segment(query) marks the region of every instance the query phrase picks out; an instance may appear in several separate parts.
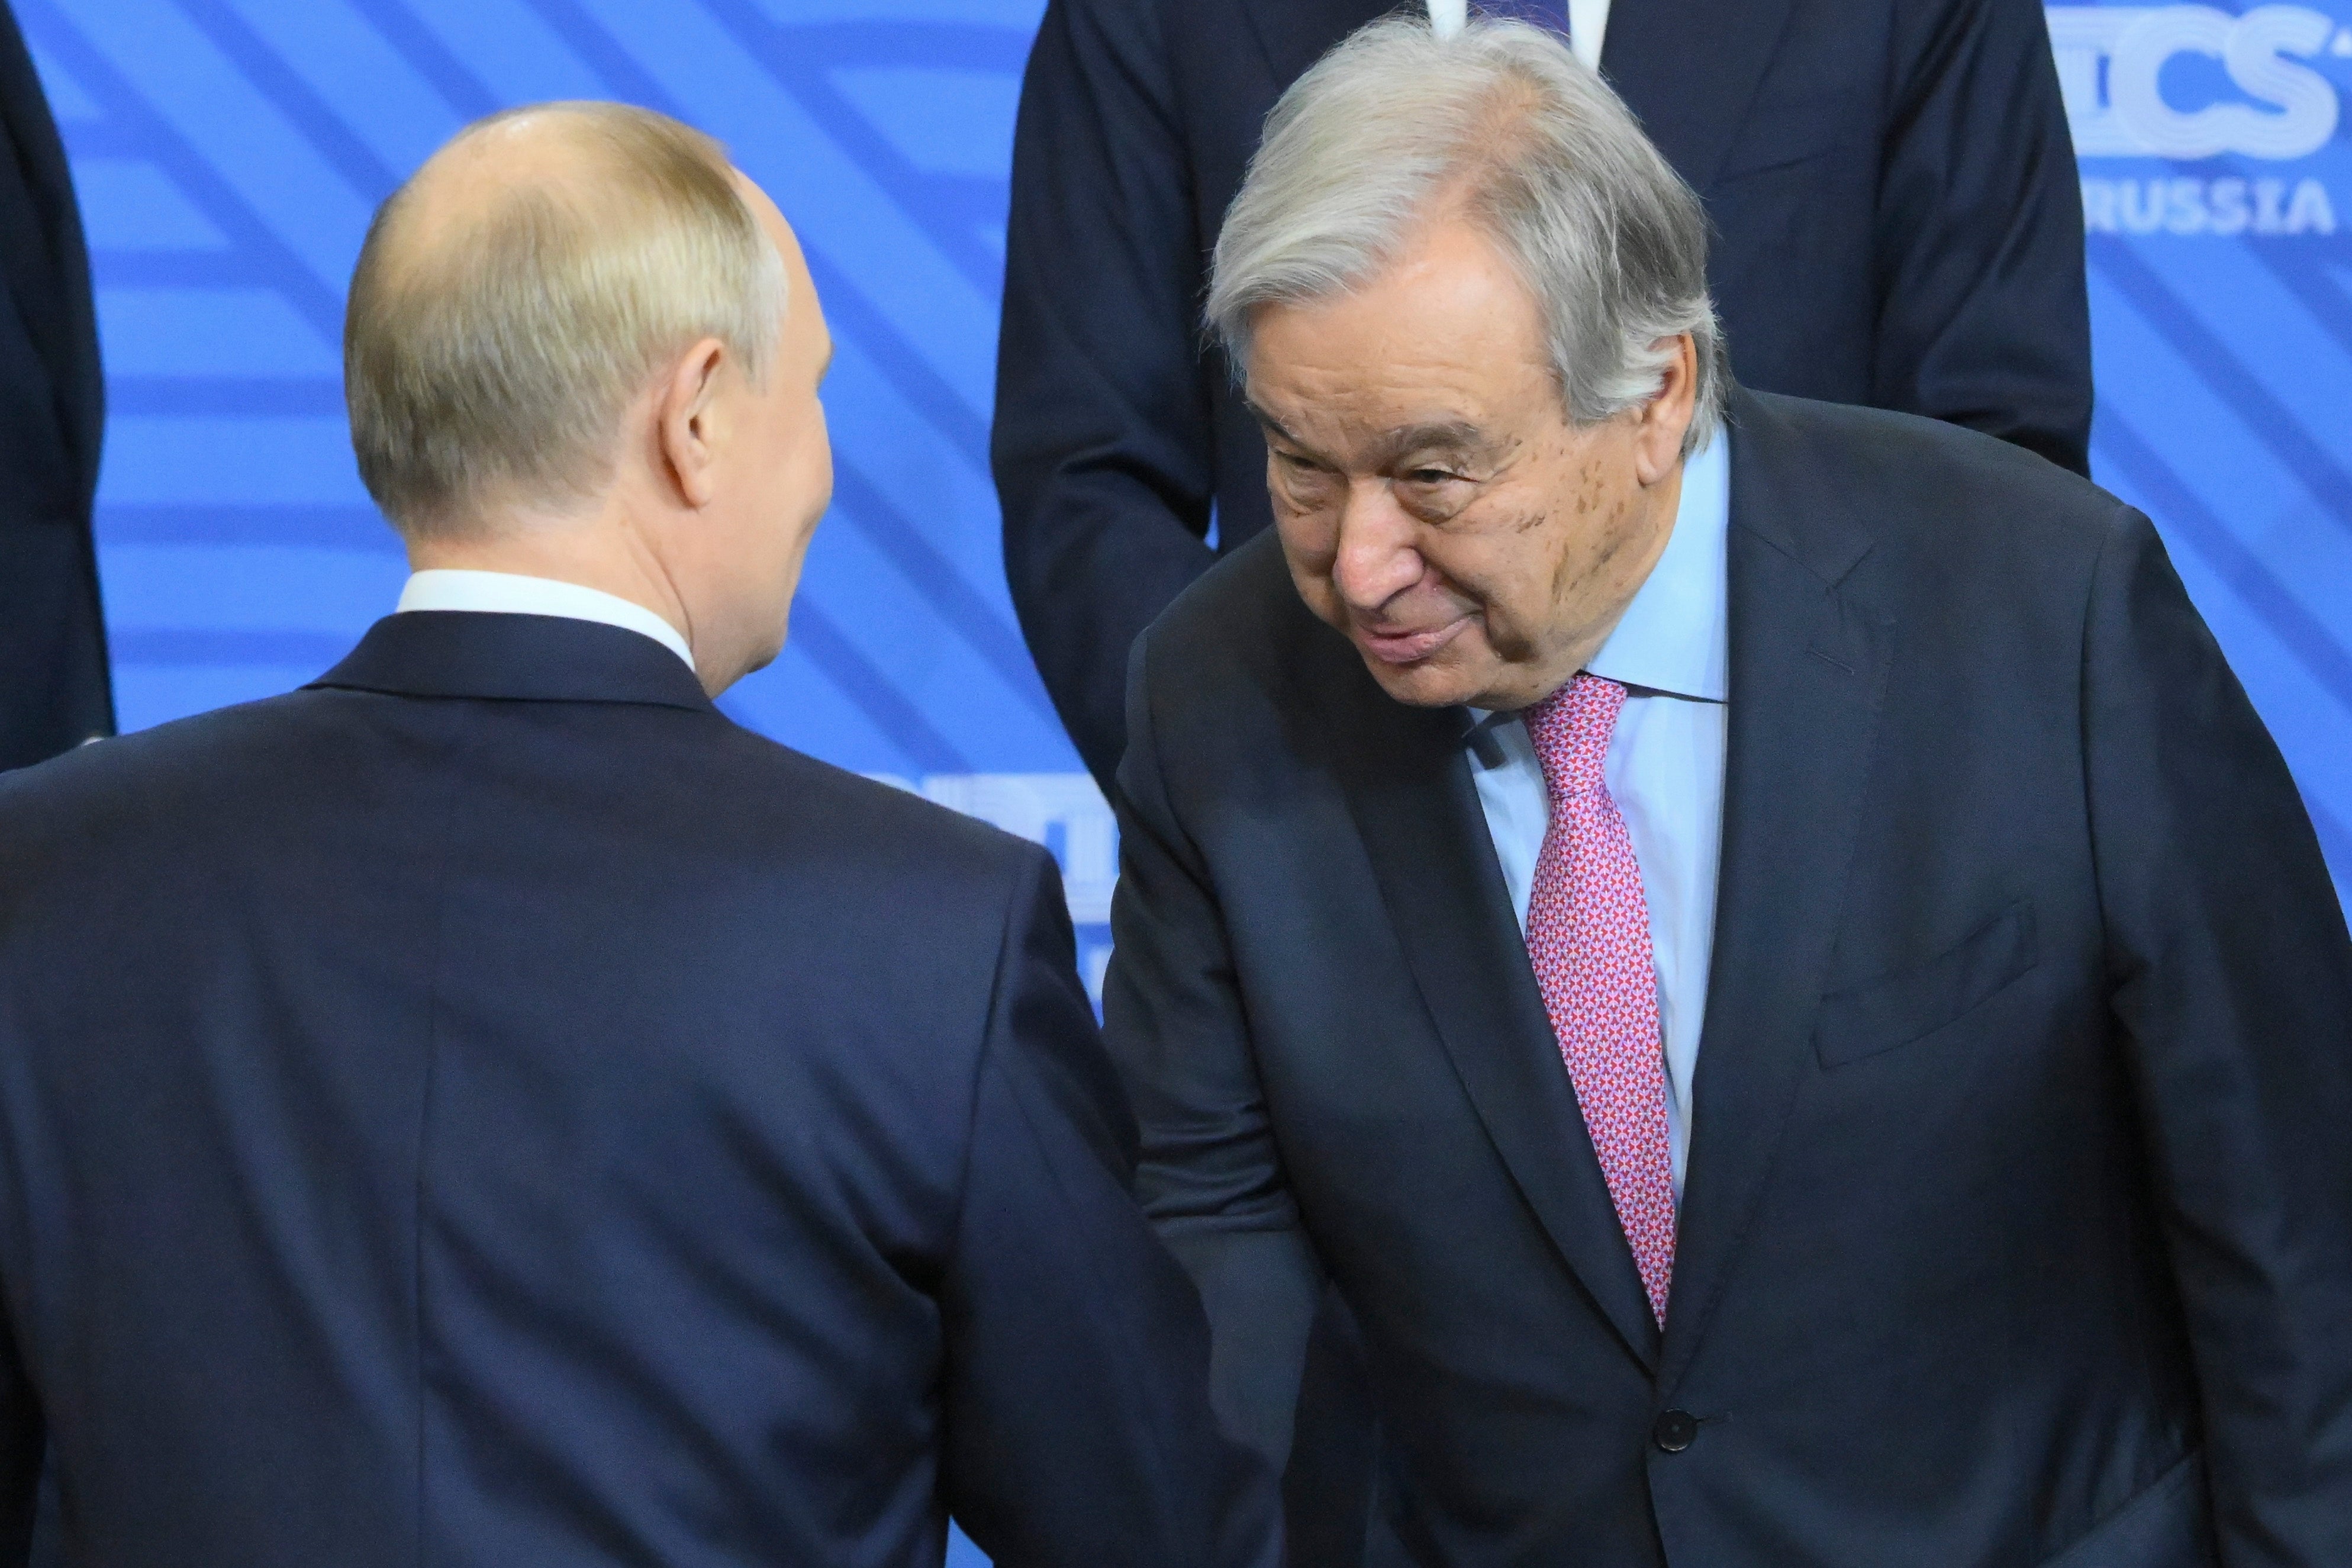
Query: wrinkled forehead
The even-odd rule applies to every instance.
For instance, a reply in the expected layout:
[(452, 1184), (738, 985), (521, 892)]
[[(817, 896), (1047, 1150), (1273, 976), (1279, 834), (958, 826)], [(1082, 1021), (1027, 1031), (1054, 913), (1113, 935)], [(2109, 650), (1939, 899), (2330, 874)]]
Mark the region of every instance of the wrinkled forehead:
[(1548, 335), (1532, 293), (1484, 233), (1465, 221), (1430, 225), (1385, 266), (1365, 277), (1312, 298), (1264, 304), (1252, 312), (1247, 382), (1253, 390), (1311, 383), (1326, 394), (1345, 391), (1401, 392), (1420, 382), (1450, 396), (1468, 385), (1517, 384), (1549, 371)]
[(1531, 428), (1559, 417), (1561, 406), (1540, 340), (1513, 343), (1507, 331), (1472, 336), (1436, 326), (1422, 331), (1409, 316), (1354, 324), (1305, 318), (1271, 320), (1259, 334), (1244, 390), (1244, 402), (1270, 436), (1353, 465), (1374, 466), (1412, 453), (1492, 455), (1522, 439)]

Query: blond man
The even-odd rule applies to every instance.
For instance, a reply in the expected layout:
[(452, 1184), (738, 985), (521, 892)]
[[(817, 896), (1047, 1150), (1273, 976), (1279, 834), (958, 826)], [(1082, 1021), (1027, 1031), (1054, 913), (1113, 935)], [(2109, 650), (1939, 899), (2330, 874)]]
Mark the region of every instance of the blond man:
[(1039, 850), (772, 745), (729, 723), (710, 699), (774, 655), (832, 475), (818, 389), (832, 347), (801, 251), (773, 204), (703, 136), (640, 110), (566, 104), (507, 114), (466, 131), (384, 205), (353, 277), (345, 355), (360, 468), (416, 567), (396, 611), (310, 688), (111, 742), (0, 783), (0, 1553), (20, 1563), (42, 1451), (53, 1456), (64, 1558), (83, 1564), (938, 1564), (951, 1513), (1002, 1565), (1269, 1563), (1267, 1480), (1215, 1435), (1198, 1300), (1128, 1200), (1134, 1131), (1095, 1036), (1051, 860)]

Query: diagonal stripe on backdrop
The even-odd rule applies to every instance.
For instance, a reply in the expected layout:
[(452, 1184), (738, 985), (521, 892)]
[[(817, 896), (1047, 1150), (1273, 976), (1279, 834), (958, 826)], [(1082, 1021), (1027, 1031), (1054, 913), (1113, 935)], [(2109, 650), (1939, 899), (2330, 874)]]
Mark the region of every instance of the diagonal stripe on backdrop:
[(342, 309), (340, 287), (330, 287), (189, 142), (163, 120), (52, 0), (25, 0), (19, 15), (45, 49), (58, 57), (142, 153), (162, 167), (190, 202), (229, 237), (246, 274), (277, 290), (331, 341), (341, 340)]
[(2147, 322), (2215, 392), (2233, 406), (2257, 440), (2299, 481), (2335, 524), (2352, 533), (2352, 514), (2343, 509), (2346, 497), (2352, 497), (2352, 473), (2305, 430), (2295, 412), (2271, 393), (2221, 339), (2200, 320), (2189, 303), (2179, 298), (2141, 256), (2111, 235), (2090, 235), (2089, 255), (2097, 270), (2134, 305)]
[(344, 0), (394, 50), (468, 121), (487, 116), (503, 106), (494, 92), (461, 60), (446, 47), (400, 0)]
[(391, 193), (404, 177), (386, 165), (352, 131), (338, 112), (315, 92), (244, 19), (218, 0), (174, 0), (184, 14), (245, 77), (256, 91), (278, 110), (371, 208)]

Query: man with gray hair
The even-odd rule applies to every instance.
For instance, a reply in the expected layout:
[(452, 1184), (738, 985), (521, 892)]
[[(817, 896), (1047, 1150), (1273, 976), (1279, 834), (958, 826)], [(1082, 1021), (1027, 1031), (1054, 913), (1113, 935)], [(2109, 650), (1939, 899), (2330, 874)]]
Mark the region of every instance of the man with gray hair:
[(1328, 1279), (1360, 1321), (1381, 1427), (1378, 1511), (1417, 1564), (2026, 1564), (2099, 1568), (2352, 1563), (2352, 945), (2294, 787), (2143, 517), (2077, 477), (1989, 437), (1915, 417), (1749, 393), (1726, 377), (1704, 280), (1706, 229), (1696, 202), (1601, 83), (1546, 33), (1485, 21), (1447, 40), (1396, 19), (1356, 34), (1283, 99), (1217, 245), (1207, 307), (1265, 433), (1276, 526), (1192, 588), (1136, 646), (1106, 1028), (1141, 1116), (1146, 1204), (1204, 1293), (1222, 1415), (1273, 1460), (1285, 1458), (1310, 1316)]
[(575, 103), (503, 114), (461, 133), (378, 214), (353, 277), (345, 352), (360, 468), (417, 567), (395, 612), (308, 689), (99, 745), (0, 782), (0, 1561), (22, 1564), (43, 1454), (57, 1481), (58, 1558), (90, 1566), (940, 1564), (951, 1513), (1000, 1565), (1273, 1568), (1279, 1556), (1270, 1478), (1215, 1429), (1199, 1301), (1131, 1199), (1134, 1128), (1078, 982), (1056, 871), (1043, 850), (747, 734), (711, 698), (774, 655), (832, 475), (818, 389), (832, 347), (801, 251), (773, 204), (704, 136), (644, 110)]

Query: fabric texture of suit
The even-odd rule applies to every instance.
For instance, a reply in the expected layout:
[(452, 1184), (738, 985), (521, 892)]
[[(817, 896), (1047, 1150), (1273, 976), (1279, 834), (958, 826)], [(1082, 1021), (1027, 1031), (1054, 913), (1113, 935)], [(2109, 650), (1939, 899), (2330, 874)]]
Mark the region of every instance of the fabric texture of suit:
[(1663, 1333), (1650, 1316), (1540, 1000), (1464, 759), (1465, 713), (1399, 706), (1298, 600), (1271, 535), (1215, 569), (1150, 631), (1135, 653), (1107, 1031), (1143, 1124), (1142, 1187), (1156, 1220), (1203, 1286), (1226, 1417), (1278, 1458), (1311, 1313), (1327, 1271), (1361, 1320), (1382, 1427), (1381, 1509), (1419, 1564), (2158, 1568), (2316, 1568), (2352, 1561), (2352, 944), (2294, 786), (2143, 517), (2083, 481), (2000, 442), (1910, 416), (1735, 392), (1731, 404), (1730, 686), (1719, 909), (1675, 1276)]
[(1213, 1433), (1199, 1302), (1132, 1203), (1133, 1125), (1076, 978), (1056, 871), (1042, 850), (764, 741), (719, 716), (674, 654), (631, 631), (551, 617), (430, 612), (391, 616), (312, 688), (101, 744), (0, 781), (0, 1273), (6, 1332), (0, 1560), (17, 1563), (44, 1430), (61, 1485), (63, 1561), (95, 1565), (938, 1563), (950, 1509), (1001, 1564), (1273, 1564), (1272, 1482)]
[[(1735, 370), (1745, 383), (1774, 392), (1916, 412), (1991, 431), (2084, 472), (2092, 398), (2082, 223), (2075, 166), (2041, 5), (2031, 0), (1627, 0), (1612, 7), (1601, 68), (1668, 160), (1700, 193), (1717, 230), (1709, 276)], [(1045, 683), (1088, 768), (1108, 788), (1120, 751), (1125, 659), (1135, 635), (1216, 558), (1252, 538), (1269, 521), (1263, 440), (1199, 323), (1209, 254), (1275, 100), (1328, 47), (1391, 7), (1383, 0), (1051, 0), (1027, 69), (1016, 133), (992, 452), (1012, 596)]]
[(90, 521), (103, 430), (103, 391), (88, 260), (65, 153), (25, 43), (4, 0), (0, 0), (0, 769), (26, 766), (113, 730), (113, 715)]

